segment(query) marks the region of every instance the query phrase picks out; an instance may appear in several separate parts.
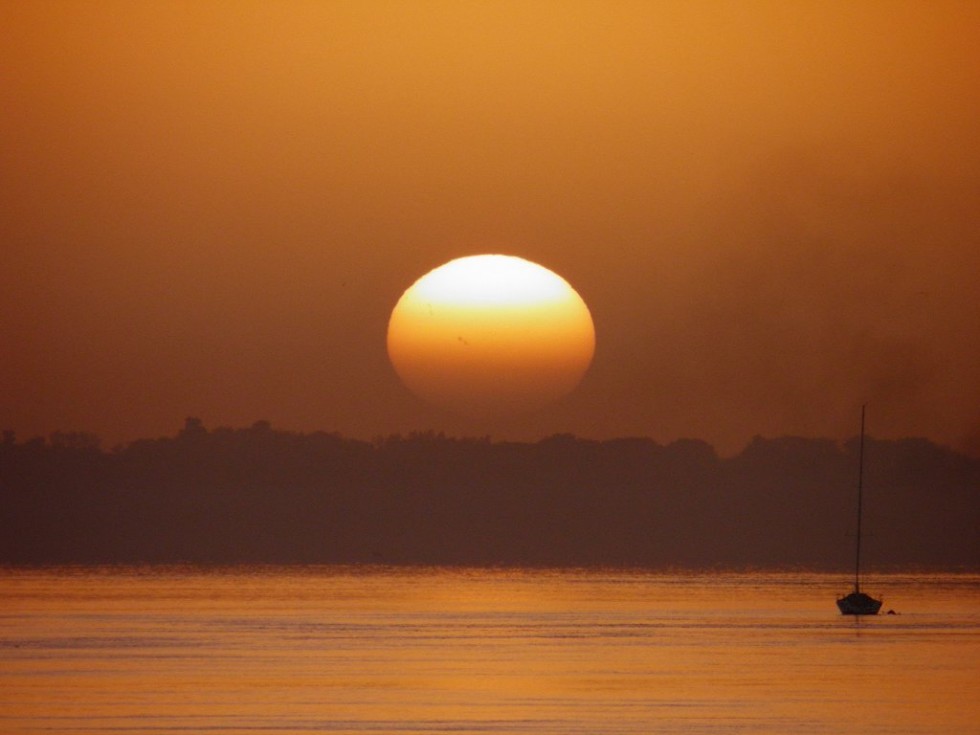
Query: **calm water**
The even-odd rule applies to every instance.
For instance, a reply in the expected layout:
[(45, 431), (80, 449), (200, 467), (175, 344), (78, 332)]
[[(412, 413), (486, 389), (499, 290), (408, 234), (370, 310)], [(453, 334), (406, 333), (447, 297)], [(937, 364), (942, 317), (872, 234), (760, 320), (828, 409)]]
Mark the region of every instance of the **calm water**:
[(848, 585), (841, 576), (805, 574), (669, 574), (613, 571), (266, 569), (221, 570), (137, 569), (0, 570), (0, 732), (9, 733), (469, 733), (980, 733), (980, 575), (877, 576), (867, 586), (899, 614), (858, 620), (837, 615), (833, 597)]

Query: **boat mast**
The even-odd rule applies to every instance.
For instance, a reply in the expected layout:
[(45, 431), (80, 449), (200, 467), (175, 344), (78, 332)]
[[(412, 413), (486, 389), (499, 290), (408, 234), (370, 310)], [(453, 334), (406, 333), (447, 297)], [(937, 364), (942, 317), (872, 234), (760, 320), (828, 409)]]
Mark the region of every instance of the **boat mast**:
[(858, 482), (857, 505), (857, 528), (856, 545), (855, 568), (855, 592), (860, 592), (859, 580), (860, 570), (862, 511), (863, 467), (864, 442), (865, 428), (865, 405), (862, 405), (861, 418), (861, 429), (859, 447), (859, 465)]

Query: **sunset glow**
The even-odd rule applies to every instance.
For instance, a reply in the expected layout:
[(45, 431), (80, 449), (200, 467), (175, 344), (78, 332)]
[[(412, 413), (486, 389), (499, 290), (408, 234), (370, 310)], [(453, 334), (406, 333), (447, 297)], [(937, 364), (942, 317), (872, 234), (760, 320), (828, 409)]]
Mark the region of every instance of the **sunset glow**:
[[(663, 0), (656, 2), (208, 2), (38, 0), (0, 4), (0, 188), (2, 192), (0, 292), (0, 427), (24, 441), (62, 431), (88, 431), (108, 447), (174, 432), (188, 415), (214, 426), (248, 426), (260, 418), (294, 431), (331, 431), (361, 439), (422, 430), (523, 441), (565, 432), (597, 439), (648, 437), (662, 443), (695, 436), (731, 457), (758, 435), (848, 438), (857, 406), (873, 405), (876, 434), (884, 438), (923, 437), (980, 458), (980, 311), (977, 307), (980, 144), (980, 3), (955, 0), (924, 3)], [(391, 310), (404, 290), (428, 270), (466, 254), (509, 252), (556, 269), (585, 297), (602, 344), (575, 399), (500, 420), (477, 420), (435, 408), (404, 389), (383, 346)], [(414, 332), (433, 362), (395, 342), (396, 370), (415, 392), (453, 403), (544, 400), (572, 388), (590, 360), (588, 331), (556, 317), (531, 351), (502, 336), (483, 352)], [(511, 321), (473, 310), (481, 299), (522, 310), (527, 286), (539, 301), (565, 287), (532, 271), (489, 293), (455, 266), (427, 284), (445, 319)], [(501, 400), (500, 371), (514, 376)]]
[(125, 735), (152, 733), (570, 734), (971, 733), (980, 721), (980, 545), (980, 1), (662, 0), (0, 0), (0, 683), (0, 735), (47, 732)]
[(543, 267), (514, 256), (480, 255), (453, 260), (422, 277), (403, 294), (392, 313), (387, 334), (388, 354), (397, 373), (408, 388), (424, 399), (465, 414), (477, 416), (500, 415), (538, 408), (570, 392), (580, 381), (593, 358), (596, 334), (586, 303), (564, 279)]

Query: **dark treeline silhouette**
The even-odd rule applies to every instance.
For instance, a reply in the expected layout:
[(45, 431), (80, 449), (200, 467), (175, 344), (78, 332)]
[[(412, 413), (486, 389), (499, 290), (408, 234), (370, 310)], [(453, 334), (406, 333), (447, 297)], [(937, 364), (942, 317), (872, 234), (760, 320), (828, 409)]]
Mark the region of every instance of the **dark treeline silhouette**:
[[(802, 566), (846, 570), (852, 562), (858, 443), (796, 438), (756, 439), (737, 456), (722, 460), (708, 444), (688, 439), (664, 446), (647, 439), (587, 440), (561, 434), (533, 443), (495, 442), (423, 433), (365, 442), (323, 432), (305, 434), (275, 430), (263, 420), (246, 429), (207, 429), (198, 419), (188, 419), (177, 436), (137, 442), (106, 452), (91, 434), (61, 433), (20, 443), (7, 431), (0, 446), (0, 563), (325, 563), (517, 565), (638, 565), (654, 567)], [(866, 560), (869, 567), (978, 568), (980, 462), (920, 439), (871, 441), (866, 444), (865, 497)]]

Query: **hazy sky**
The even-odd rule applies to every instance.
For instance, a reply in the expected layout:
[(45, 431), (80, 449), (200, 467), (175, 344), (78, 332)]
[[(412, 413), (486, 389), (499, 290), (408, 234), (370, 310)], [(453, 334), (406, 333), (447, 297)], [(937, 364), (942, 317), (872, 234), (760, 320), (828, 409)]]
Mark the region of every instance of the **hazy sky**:
[[(361, 439), (414, 429), (524, 440), (566, 431), (587, 437), (703, 438), (730, 454), (756, 434), (845, 437), (856, 433), (861, 402), (869, 403), (869, 430), (875, 437), (923, 436), (980, 455), (980, 3), (974, 2), (340, 2), (53, 2), (0, 0), (0, 425), (25, 438), (59, 429), (97, 432), (107, 444), (174, 433), (191, 414), (212, 427), (268, 420), (281, 429), (337, 431)], [(400, 384), (385, 355), (385, 332), (390, 310), (413, 280), (451, 258), (482, 252), (522, 255), (565, 276), (589, 304), (598, 334), (595, 362), (577, 392), (529, 417), (490, 424), (456, 419), (422, 403)]]

